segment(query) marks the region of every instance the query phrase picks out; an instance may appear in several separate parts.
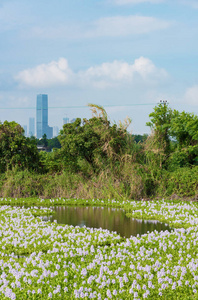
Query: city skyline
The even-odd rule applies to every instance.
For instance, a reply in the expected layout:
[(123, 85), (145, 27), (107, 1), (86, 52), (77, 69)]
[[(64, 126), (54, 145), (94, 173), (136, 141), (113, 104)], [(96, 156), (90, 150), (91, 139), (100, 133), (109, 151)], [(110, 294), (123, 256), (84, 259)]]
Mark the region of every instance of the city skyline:
[(45, 1), (36, 2), (32, 0), (2, 0), (0, 4), (0, 20), (1, 52), (0, 67), (0, 121), (15, 121), (22, 124), (28, 124), (29, 117), (35, 117), (32, 112), (35, 101), (35, 94), (49, 94), (49, 113), (50, 126), (62, 128), (62, 119), (68, 115), (72, 118), (91, 118), (91, 110), (85, 105), (92, 103), (104, 106), (111, 121), (117, 123), (124, 120), (127, 115), (133, 120), (129, 130), (137, 134), (149, 133), (150, 129), (145, 125), (149, 120), (149, 115), (160, 100), (168, 100), (170, 107), (177, 110), (191, 112), (198, 114), (198, 77), (197, 73), (198, 61), (197, 57), (198, 49), (198, 0), (106, 0), (96, 1), (90, 0), (78, 1), (60, 0), (57, 6), (57, 1), (52, 0), (46, 5)]
[[(34, 108), (36, 113), (36, 119), (33, 117), (29, 117), (29, 126), (27, 126), (27, 124), (20, 125), (24, 128), (25, 133), (24, 131), (25, 136), (29, 137), (34, 136), (39, 139), (43, 137), (45, 133), (49, 139), (50, 138), (58, 136), (60, 130), (61, 129), (57, 126), (50, 127), (48, 121), (48, 95), (46, 94), (38, 94), (36, 98), (36, 107)], [(76, 119), (76, 118), (69, 119), (69, 117), (63, 117), (62, 122), (62, 126), (65, 124), (69, 123), (73, 123)]]

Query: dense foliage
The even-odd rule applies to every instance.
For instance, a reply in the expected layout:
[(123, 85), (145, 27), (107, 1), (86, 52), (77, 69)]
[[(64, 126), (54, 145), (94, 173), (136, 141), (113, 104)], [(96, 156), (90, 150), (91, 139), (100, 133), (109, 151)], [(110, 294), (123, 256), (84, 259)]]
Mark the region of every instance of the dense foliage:
[[(90, 198), (94, 197), (105, 198), (111, 197), (124, 198), (131, 198), (154, 197), (166, 194), (168, 196), (178, 196), (197, 197), (198, 181), (198, 117), (190, 113), (173, 110), (165, 103), (159, 103), (149, 116), (151, 121), (146, 124), (151, 128), (151, 135), (137, 136), (130, 134), (127, 130), (131, 120), (127, 119), (118, 125), (110, 122), (105, 110), (101, 106), (90, 105), (94, 116), (88, 120), (77, 118), (74, 123), (65, 124), (58, 137), (50, 140), (44, 135), (42, 139), (26, 138), (20, 125), (14, 122), (6, 122), (0, 125), (0, 180), (1, 195), (8, 196), (20, 196), (41, 195), (56, 197), (60, 196), (71, 197), (83, 197)], [(36, 145), (43, 145), (46, 151), (38, 151)]]
[(28, 138), (25, 137), (23, 128), (15, 122), (10, 122), (6, 121), (2, 124), (0, 124), (0, 172), (4, 172), (8, 169), (11, 169), (15, 167), (19, 169), (23, 169), (34, 170), (38, 171), (40, 163), (39, 161), (39, 157), (35, 141), (34, 139)]
[(151, 121), (146, 124), (153, 129), (153, 134), (147, 139), (153, 141), (152, 145), (160, 158), (160, 167), (164, 166), (166, 168), (170, 170), (174, 170), (179, 167), (189, 166), (197, 165), (198, 159), (198, 117), (195, 115), (190, 113), (182, 112), (181, 113), (175, 110), (171, 110), (170, 106), (163, 104), (159, 104), (150, 115)]
[(63, 168), (71, 169), (75, 171), (90, 172), (100, 172), (101, 169), (106, 169), (106, 166), (112, 166), (119, 162), (119, 158), (128, 150), (129, 136), (125, 127), (120, 127), (115, 124), (111, 125), (104, 112), (102, 116), (95, 116), (89, 120), (77, 118), (74, 123), (64, 125), (59, 137), (62, 147), (60, 151), (63, 159)]

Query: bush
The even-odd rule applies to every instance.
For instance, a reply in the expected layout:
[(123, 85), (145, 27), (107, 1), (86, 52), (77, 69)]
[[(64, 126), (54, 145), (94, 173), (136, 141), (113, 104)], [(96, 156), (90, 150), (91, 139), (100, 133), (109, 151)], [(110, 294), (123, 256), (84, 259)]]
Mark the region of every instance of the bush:
[(183, 168), (179, 168), (172, 172), (167, 171), (163, 173), (161, 184), (158, 187), (157, 193), (162, 196), (166, 196), (177, 195), (181, 197), (197, 197), (198, 193), (198, 166), (195, 166), (191, 168), (185, 167)]

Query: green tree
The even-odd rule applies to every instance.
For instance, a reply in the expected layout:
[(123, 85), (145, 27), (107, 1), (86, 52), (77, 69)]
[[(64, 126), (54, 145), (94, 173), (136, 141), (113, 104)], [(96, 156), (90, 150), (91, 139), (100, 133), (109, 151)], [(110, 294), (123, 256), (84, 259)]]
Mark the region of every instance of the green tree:
[(51, 150), (55, 148), (57, 149), (61, 148), (61, 145), (59, 140), (58, 137), (55, 137), (51, 139), (48, 139), (48, 146), (49, 150)]
[(198, 119), (197, 115), (191, 114), (193, 113), (181, 112), (181, 113), (174, 109), (172, 117), (170, 133), (175, 142), (174, 145), (174, 151), (171, 155), (169, 161), (170, 168), (174, 170), (177, 167), (181, 167), (193, 165), (198, 163)]
[(62, 169), (62, 157), (60, 152), (58, 148), (57, 150), (56, 147), (52, 152), (40, 151), (39, 154), (39, 158), (41, 162), (43, 167), (42, 168), (42, 172), (45, 173), (53, 173), (60, 172)]
[(150, 121), (145, 124), (150, 127), (152, 131), (151, 135), (147, 139), (145, 143), (145, 151), (147, 162), (152, 166), (154, 164), (158, 167), (163, 168), (161, 167), (166, 167), (166, 162), (170, 154), (171, 150), (171, 139), (170, 132), (172, 115), (172, 111), (166, 103), (161, 103), (154, 107), (154, 111), (149, 114)]
[(47, 135), (45, 134), (42, 136), (43, 137), (38, 140), (37, 141), (37, 145), (41, 145), (45, 147), (49, 146), (48, 145), (48, 142)]
[(10, 122), (6, 121), (2, 124), (0, 124), (0, 172), (4, 172), (8, 169), (12, 169), (14, 166), (21, 169), (38, 170), (40, 166), (38, 153), (35, 139), (27, 138), (24, 135), (24, 129), (20, 125), (15, 122)]
[(115, 124), (111, 125), (105, 110), (100, 106), (90, 104), (92, 110), (93, 116), (90, 120), (77, 118), (74, 123), (65, 124), (60, 132), (59, 139), (62, 147), (60, 150), (62, 154), (64, 167), (68, 167), (74, 171), (81, 171), (89, 174), (107, 166), (113, 165), (114, 163), (119, 161), (119, 157), (126, 147), (127, 145), (127, 133), (126, 124), (122, 126), (118, 126)]
[(169, 170), (173, 170), (178, 167), (182, 167), (198, 163), (198, 117), (192, 113), (180, 112), (176, 110), (172, 111), (166, 104), (159, 104), (149, 116), (151, 121), (146, 124), (152, 129), (152, 134), (148, 138), (145, 144), (145, 150), (147, 161), (152, 165), (156, 164), (158, 166), (168, 168)]
[(181, 112), (181, 113), (174, 109), (171, 122), (171, 136), (176, 139), (177, 142), (180, 149), (181, 148), (187, 146), (193, 146), (198, 144), (198, 116), (193, 114), (194, 113)]
[(135, 134), (137, 135), (132, 135), (134, 140), (134, 142), (139, 143), (141, 143), (145, 142), (146, 138), (147, 140), (148, 134), (141, 135), (137, 134), (139, 135)]
[(162, 104), (160, 103), (159, 105), (155, 107), (153, 112), (149, 114), (150, 120), (146, 125), (150, 127), (153, 132), (155, 138), (155, 142), (158, 147), (163, 150), (165, 155), (168, 155), (170, 151), (170, 130), (171, 124), (170, 124), (172, 117), (172, 111), (166, 103)]

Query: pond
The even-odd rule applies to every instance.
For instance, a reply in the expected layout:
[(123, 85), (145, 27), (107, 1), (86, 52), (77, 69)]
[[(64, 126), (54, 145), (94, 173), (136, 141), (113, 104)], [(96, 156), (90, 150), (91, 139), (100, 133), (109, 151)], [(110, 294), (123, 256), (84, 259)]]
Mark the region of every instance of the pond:
[(98, 228), (107, 229), (111, 231), (115, 231), (123, 237), (130, 237), (131, 235), (135, 236), (144, 234), (155, 230), (159, 231), (163, 231), (167, 230), (171, 231), (171, 228), (167, 224), (156, 221), (151, 221), (129, 218), (125, 214), (124, 210), (106, 207), (94, 207), (90, 206), (88, 207), (64, 206), (59, 207), (54, 207), (55, 213), (50, 219), (52, 221), (57, 220), (57, 223), (61, 224), (65, 224), (82, 227), (83, 226), (94, 228)]

